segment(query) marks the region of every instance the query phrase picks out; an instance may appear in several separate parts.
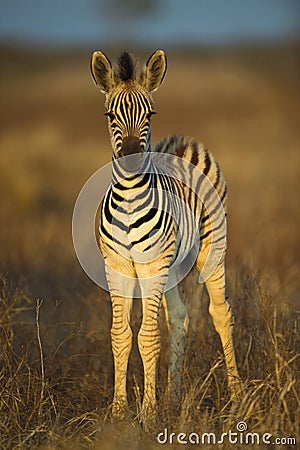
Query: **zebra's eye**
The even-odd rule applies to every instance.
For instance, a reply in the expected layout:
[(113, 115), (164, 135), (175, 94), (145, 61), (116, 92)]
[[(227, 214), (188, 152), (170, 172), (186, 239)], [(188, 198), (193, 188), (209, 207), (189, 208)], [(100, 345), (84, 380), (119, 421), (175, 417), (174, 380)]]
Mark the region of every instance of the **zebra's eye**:
[(147, 113), (146, 116), (147, 120), (150, 120), (152, 116), (152, 115), (157, 114), (156, 112), (152, 111), (151, 111)]
[(115, 114), (111, 112), (106, 112), (104, 115), (108, 117), (111, 121), (114, 120), (115, 116)]

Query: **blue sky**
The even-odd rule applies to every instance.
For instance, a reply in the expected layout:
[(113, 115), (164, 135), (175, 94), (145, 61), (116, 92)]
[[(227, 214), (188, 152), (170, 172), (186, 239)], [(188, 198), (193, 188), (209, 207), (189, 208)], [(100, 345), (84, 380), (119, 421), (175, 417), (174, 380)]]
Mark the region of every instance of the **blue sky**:
[(90, 45), (102, 43), (106, 45), (124, 43), (147, 45), (187, 45), (227, 44), (245, 42), (273, 42), (299, 37), (300, 7), (300, 0), (157, 0), (157, 11), (137, 17), (129, 10), (120, 14), (109, 11), (109, 5), (113, 5), (115, 0), (0, 0), (0, 40), (22, 42), (26, 44), (45, 45)]

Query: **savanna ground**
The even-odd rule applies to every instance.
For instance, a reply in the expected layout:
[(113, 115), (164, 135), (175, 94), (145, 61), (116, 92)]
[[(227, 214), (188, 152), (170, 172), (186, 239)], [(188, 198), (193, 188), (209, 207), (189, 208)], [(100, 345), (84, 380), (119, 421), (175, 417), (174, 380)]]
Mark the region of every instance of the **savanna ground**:
[[(300, 408), (299, 391), (299, 333), (298, 324), (300, 284), (299, 269), (299, 147), (300, 133), (299, 110), (299, 48), (295, 46), (279, 48), (197, 52), (181, 57), (171, 53), (166, 81), (155, 96), (157, 116), (153, 118), (153, 141), (175, 132), (188, 134), (205, 143), (212, 150), (224, 171), (229, 189), (227, 275), (228, 291), (236, 320), (234, 335), (238, 364), (245, 387), (240, 406), (233, 411), (230, 406), (220, 342), (207, 311), (208, 303), (206, 296), (201, 297), (196, 274), (192, 272), (181, 287), (189, 299), (192, 320), (183, 372), (183, 412), (169, 411), (164, 401), (166, 344), (161, 353), (158, 377), (159, 421), (151, 433), (144, 432), (136, 419), (142, 393), (142, 367), (136, 344), (130, 357), (128, 386), (131, 414), (125, 422), (111, 423), (108, 410), (113, 391), (113, 365), (109, 334), (111, 314), (108, 294), (89, 281), (77, 262), (72, 243), (71, 224), (74, 203), (83, 184), (94, 171), (110, 160), (110, 149), (102, 96), (93, 85), (89, 73), (89, 53), (54, 54), (10, 48), (1, 48), (1, 98), (0, 173), (1, 219), (0, 242), (1, 249), (0, 390), (0, 444), (3, 449), (23, 448), (64, 449), (152, 449), (162, 447), (156, 441), (156, 435), (167, 427), (169, 432), (214, 432), (218, 437), (229, 430), (236, 431), (236, 422), (244, 420), (250, 432), (272, 434), (271, 443), (278, 437), (295, 437), (300, 443), (299, 426)], [(246, 448), (296, 448), (297, 445), (260, 443)], [(140, 318), (139, 303), (135, 302), (133, 324), (136, 338)], [(162, 316), (162, 341), (168, 342)], [(177, 442), (164, 448), (182, 448)], [(226, 440), (222, 448), (233, 448)], [(245, 448), (245, 444), (235, 444), (234, 448)], [(218, 448), (206, 443), (203, 448)]]

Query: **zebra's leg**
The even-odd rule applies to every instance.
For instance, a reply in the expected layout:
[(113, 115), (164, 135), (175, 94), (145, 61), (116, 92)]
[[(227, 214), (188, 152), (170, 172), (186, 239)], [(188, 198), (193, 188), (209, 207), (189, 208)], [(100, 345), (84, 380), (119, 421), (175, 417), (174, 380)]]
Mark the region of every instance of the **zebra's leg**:
[(142, 297), (142, 306), (143, 314), (141, 326), (138, 335), (138, 345), (144, 368), (144, 395), (140, 417), (145, 427), (155, 420), (157, 411), (156, 408), (156, 373), (157, 365), (160, 349), (160, 334), (158, 321), (159, 311), (165, 284), (167, 280), (168, 273), (165, 268), (162, 269), (163, 265), (159, 259), (156, 263), (142, 264), (135, 264), (136, 272), (138, 276)]
[[(106, 274), (111, 297), (112, 307), (112, 315), (111, 338), (114, 361), (114, 395), (112, 405), (112, 417), (119, 419), (123, 419), (126, 415), (128, 407), (127, 399), (126, 384), (128, 362), (129, 356), (132, 346), (132, 331), (130, 325), (130, 316), (133, 300), (133, 298), (136, 281), (133, 277), (135, 273), (128, 261), (119, 261), (124, 272), (122, 275), (112, 268), (113, 265), (106, 264)], [(128, 269), (125, 277), (125, 269)]]
[(211, 276), (205, 282), (209, 295), (210, 300), (209, 311), (212, 317), (215, 328), (219, 335), (221, 340), (224, 353), (228, 377), (228, 383), (232, 398), (232, 400), (237, 400), (240, 385), (240, 381), (238, 373), (232, 337), (233, 331), (234, 320), (228, 298), (225, 293), (225, 269), (224, 262), (221, 262)]
[(187, 325), (188, 321), (186, 308), (180, 296), (177, 285), (175, 287), (165, 293), (165, 298), (163, 302), (170, 339), (170, 350), (168, 365), (168, 392), (169, 400), (172, 402), (180, 399), (181, 393), (180, 389), (181, 381), (181, 368), (183, 360), (184, 352), (185, 339), (187, 332)]
[(112, 310), (113, 316), (112, 320), (111, 335), (112, 348), (114, 360), (114, 396), (112, 406), (112, 415), (114, 418), (123, 419), (128, 408), (126, 387), (127, 369), (129, 356), (132, 346), (132, 331), (130, 325), (130, 313), (132, 305), (132, 298), (128, 298), (112, 296)]
[(161, 295), (153, 295), (153, 296), (142, 299), (143, 315), (141, 326), (138, 335), (138, 345), (143, 364), (144, 372), (144, 395), (141, 413), (141, 419), (144, 423), (149, 420), (155, 419), (156, 415), (156, 373), (157, 365), (160, 349), (160, 335), (158, 323), (158, 317), (161, 300)]

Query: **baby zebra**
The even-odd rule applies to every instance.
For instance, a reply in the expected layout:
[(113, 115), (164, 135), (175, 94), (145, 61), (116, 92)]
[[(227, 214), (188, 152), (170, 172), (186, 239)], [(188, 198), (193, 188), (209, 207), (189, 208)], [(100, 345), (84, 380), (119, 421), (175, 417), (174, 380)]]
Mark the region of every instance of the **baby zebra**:
[[(233, 398), (237, 395), (239, 380), (232, 341), (233, 319), (225, 291), (225, 275), (224, 264), (226, 236), (225, 216), (226, 202), (226, 185), (218, 164), (208, 150), (191, 139), (180, 136), (171, 136), (151, 147), (151, 116), (155, 114), (152, 93), (161, 85), (166, 72), (167, 64), (165, 52), (157, 49), (150, 57), (141, 73), (137, 74), (136, 65), (131, 55), (124, 51), (114, 68), (108, 58), (100, 50), (92, 53), (91, 70), (94, 81), (106, 98), (105, 105), (113, 153), (112, 181), (101, 206), (99, 230), (99, 244), (105, 263), (106, 276), (110, 292), (113, 312), (111, 335), (115, 375), (114, 396), (112, 406), (113, 417), (124, 418), (127, 406), (126, 380), (128, 360), (132, 345), (132, 334), (130, 319), (133, 297), (141, 296), (143, 317), (138, 336), (138, 345), (144, 368), (144, 394), (140, 419), (144, 422), (156, 416), (156, 403), (155, 388), (157, 362), (160, 349), (160, 337), (158, 323), (159, 307), (164, 304), (170, 338), (170, 354), (168, 366), (170, 398), (180, 397), (180, 361), (182, 360), (187, 323), (187, 310), (178, 292), (177, 284), (170, 282), (171, 268), (185, 259), (191, 250), (197, 248), (195, 262), (205, 284), (210, 298), (209, 310), (215, 327), (221, 338), (227, 369), (229, 387)], [(208, 260), (213, 263), (210, 270), (203, 276), (204, 269)], [(140, 293), (136, 292), (137, 279)], [(166, 155), (171, 159), (164, 163)], [(202, 192), (200, 198), (197, 189)]]

